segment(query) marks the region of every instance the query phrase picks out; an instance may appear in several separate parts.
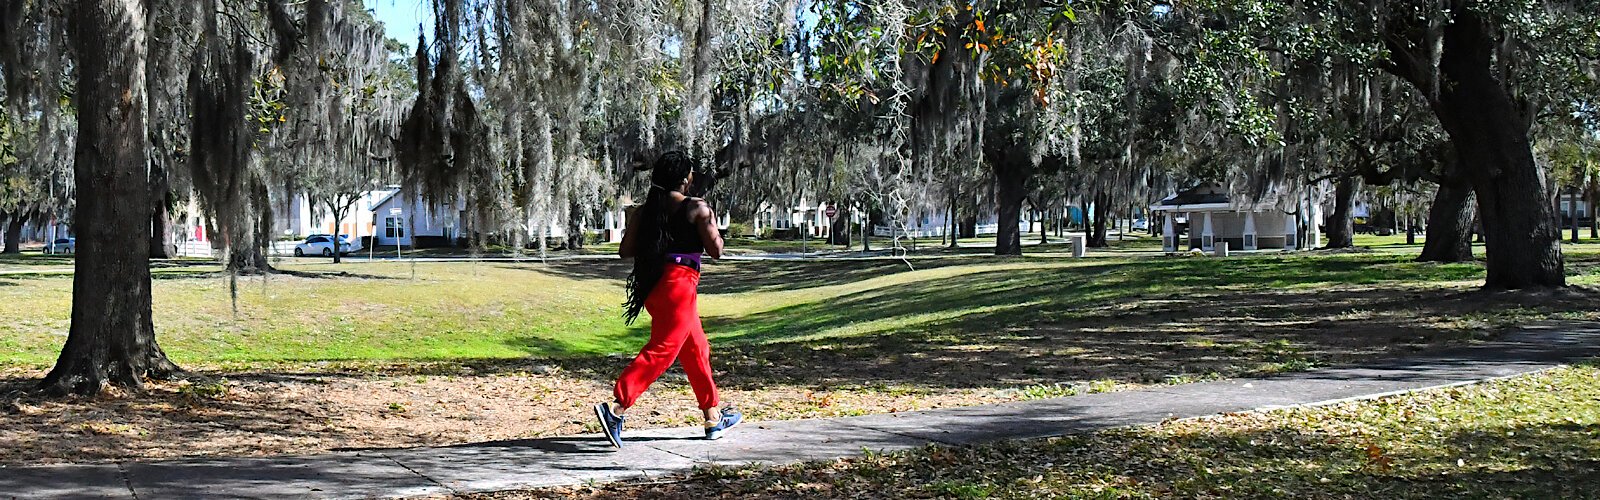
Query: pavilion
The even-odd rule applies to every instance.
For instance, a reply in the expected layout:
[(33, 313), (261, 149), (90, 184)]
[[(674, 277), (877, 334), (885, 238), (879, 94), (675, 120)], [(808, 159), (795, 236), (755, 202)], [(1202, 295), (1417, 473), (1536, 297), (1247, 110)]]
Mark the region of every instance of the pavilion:
[[(1278, 196), (1274, 193), (1254, 202), (1232, 200), (1224, 186), (1212, 183), (1199, 185), (1164, 199), (1150, 207), (1151, 212), (1162, 219), (1163, 248), (1168, 253), (1197, 248), (1207, 252), (1214, 251), (1216, 241), (1226, 242), (1228, 248), (1249, 251), (1264, 249), (1294, 250), (1297, 240), (1298, 222), (1296, 216), (1278, 208)], [(1187, 245), (1181, 248), (1177, 221), (1180, 217), (1187, 221)]]

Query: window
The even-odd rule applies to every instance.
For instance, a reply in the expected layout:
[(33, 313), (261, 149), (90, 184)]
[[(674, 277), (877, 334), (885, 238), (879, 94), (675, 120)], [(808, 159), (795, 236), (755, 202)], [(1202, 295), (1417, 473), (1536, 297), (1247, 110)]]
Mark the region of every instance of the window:
[(405, 231), (401, 219), (397, 217), (385, 217), (385, 231), (384, 233), (386, 238), (405, 238)]
[(311, 244), (320, 243), (325, 243), (329, 241), (328, 238), (319, 236), (311, 238), (306, 242)]

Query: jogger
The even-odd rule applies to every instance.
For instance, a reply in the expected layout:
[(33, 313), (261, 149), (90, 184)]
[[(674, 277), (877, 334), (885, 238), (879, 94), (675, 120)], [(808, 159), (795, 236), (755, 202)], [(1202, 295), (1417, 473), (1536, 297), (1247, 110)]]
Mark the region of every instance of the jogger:
[(680, 361), (691, 385), (701, 410), (716, 408), (719, 403), (717, 389), (711, 373), (709, 345), (697, 310), (697, 289), (701, 273), (691, 267), (677, 264), (667, 264), (663, 276), (646, 300), (645, 307), (651, 318), (651, 336), (638, 355), (623, 371), (615, 383), (614, 394), (616, 401), (624, 408), (633, 406), (640, 395), (671, 366), (675, 359)]
[(637, 356), (623, 371), (614, 385), (614, 402), (595, 404), (594, 411), (606, 437), (614, 446), (621, 447), (626, 410), (677, 360), (683, 366), (705, 419), (705, 438), (717, 439), (742, 421), (742, 414), (729, 408), (719, 408), (718, 392), (712, 376), (709, 344), (698, 313), (697, 300), (702, 254), (720, 259), (724, 245), (713, 210), (705, 200), (684, 195), (695, 185), (694, 161), (681, 153), (670, 151), (657, 160), (651, 175), (651, 187), (645, 202), (630, 213), (618, 256), (634, 259), (634, 268), (628, 279), (624, 317), (631, 325), (641, 312), (648, 312), (651, 319), (651, 337)]

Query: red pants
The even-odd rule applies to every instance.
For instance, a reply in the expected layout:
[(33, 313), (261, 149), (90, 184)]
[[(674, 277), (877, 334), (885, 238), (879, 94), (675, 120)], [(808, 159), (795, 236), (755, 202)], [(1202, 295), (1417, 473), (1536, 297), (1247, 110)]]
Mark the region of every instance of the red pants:
[(614, 393), (617, 402), (624, 408), (632, 407), (639, 396), (681, 356), (681, 364), (693, 389), (701, 410), (718, 407), (718, 393), (712, 378), (708, 344), (697, 309), (697, 288), (701, 273), (691, 268), (675, 264), (667, 264), (662, 277), (646, 299), (645, 307), (651, 318), (651, 336), (636, 358), (624, 369), (615, 384)]

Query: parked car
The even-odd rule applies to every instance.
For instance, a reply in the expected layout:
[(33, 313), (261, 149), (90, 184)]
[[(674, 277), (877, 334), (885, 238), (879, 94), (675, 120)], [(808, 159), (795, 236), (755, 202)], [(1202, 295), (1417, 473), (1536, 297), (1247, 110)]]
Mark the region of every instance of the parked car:
[(1145, 219), (1140, 219), (1136, 219), (1131, 223), (1132, 230), (1139, 231), (1149, 231), (1149, 222)]
[(44, 247), (44, 254), (75, 254), (75, 238), (60, 238), (49, 244)]
[[(355, 252), (366, 248), (363, 244), (352, 239), (351, 235), (341, 234), (339, 237), (342, 243), (346, 245), (350, 245), (351, 249), (346, 252)], [(322, 233), (308, 235), (308, 238), (317, 237), (324, 237), (331, 238), (333, 235)]]
[[(334, 248), (333, 237), (329, 235), (311, 235), (303, 242), (296, 245), (294, 249), (294, 255), (298, 257), (309, 255), (318, 255), (329, 257), (334, 255)], [(354, 251), (354, 247), (347, 237), (341, 236), (337, 251), (342, 255), (347, 255)]]

